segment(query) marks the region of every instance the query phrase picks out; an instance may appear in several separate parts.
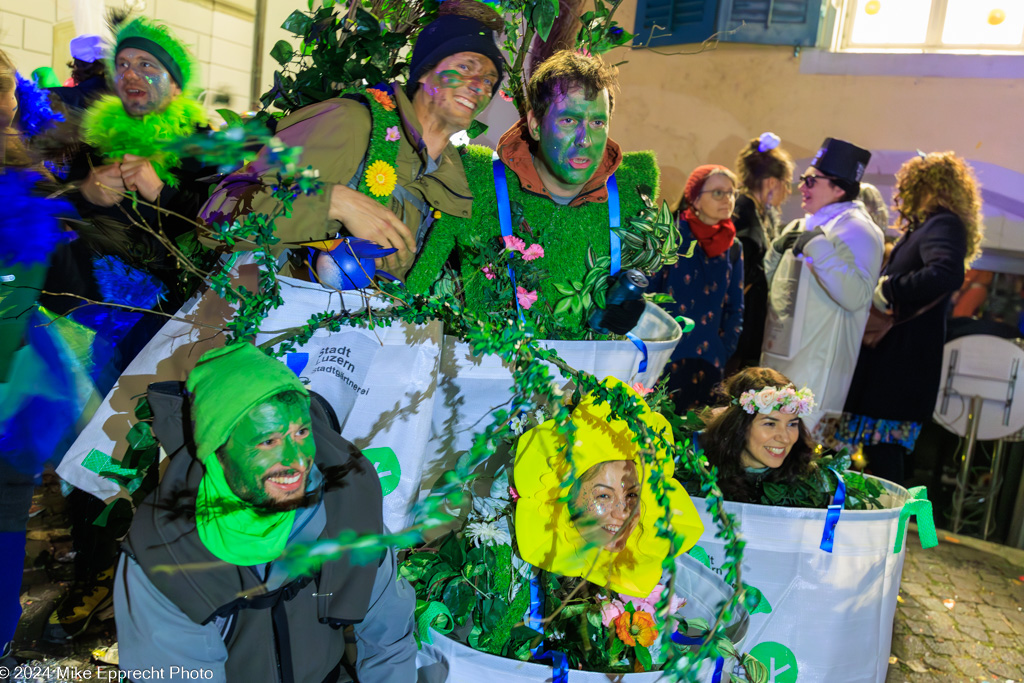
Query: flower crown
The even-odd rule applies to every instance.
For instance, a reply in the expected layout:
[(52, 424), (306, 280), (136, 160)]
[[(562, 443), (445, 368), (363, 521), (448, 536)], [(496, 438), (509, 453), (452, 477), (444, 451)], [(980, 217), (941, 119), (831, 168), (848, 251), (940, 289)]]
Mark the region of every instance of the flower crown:
[(732, 401), (749, 414), (761, 413), (768, 414), (776, 410), (786, 414), (807, 415), (814, 409), (814, 395), (808, 388), (797, 390), (792, 386), (781, 387), (767, 386), (759, 390), (750, 389)]

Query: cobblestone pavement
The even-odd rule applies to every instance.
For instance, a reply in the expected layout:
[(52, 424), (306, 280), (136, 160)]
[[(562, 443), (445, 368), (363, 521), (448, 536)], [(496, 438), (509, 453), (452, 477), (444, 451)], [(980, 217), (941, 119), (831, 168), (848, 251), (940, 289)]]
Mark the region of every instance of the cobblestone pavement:
[[(936, 683), (971, 681), (1024, 682), (1024, 551), (940, 531), (938, 547), (922, 550), (915, 528), (911, 524), (907, 542), (908, 548), (894, 626), (890, 664), (886, 683)], [(55, 486), (42, 487), (36, 501), (46, 509), (42, 515), (31, 520), (22, 598), (24, 612), (15, 641), (15, 654), (20, 661), (62, 667), (65, 671), (91, 669), (93, 680), (110, 679), (109, 669), (94, 658), (94, 650), (116, 643), (113, 619), (96, 619), (79, 639), (56, 643), (41, 639), (48, 616), (69, 585), (70, 565), (54, 561), (69, 545), (66, 519)]]
[(1024, 682), (1024, 551), (938, 531), (939, 546), (923, 550), (915, 533), (908, 535), (908, 548), (895, 620), (889, 670), (886, 683), (936, 683), (971, 681)]

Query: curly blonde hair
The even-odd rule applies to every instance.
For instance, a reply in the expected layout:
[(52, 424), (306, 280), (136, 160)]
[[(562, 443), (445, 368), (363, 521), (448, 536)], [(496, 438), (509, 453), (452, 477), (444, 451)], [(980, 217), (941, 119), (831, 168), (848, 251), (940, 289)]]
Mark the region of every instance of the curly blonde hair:
[(899, 216), (899, 226), (904, 229), (911, 229), (919, 225), (931, 214), (941, 207), (957, 215), (965, 225), (967, 242), (965, 264), (970, 265), (981, 253), (980, 245), (984, 231), (981, 208), (982, 203), (978, 183), (972, 168), (965, 160), (951, 151), (918, 156), (905, 163), (896, 174), (896, 185), (894, 193), (894, 208)]

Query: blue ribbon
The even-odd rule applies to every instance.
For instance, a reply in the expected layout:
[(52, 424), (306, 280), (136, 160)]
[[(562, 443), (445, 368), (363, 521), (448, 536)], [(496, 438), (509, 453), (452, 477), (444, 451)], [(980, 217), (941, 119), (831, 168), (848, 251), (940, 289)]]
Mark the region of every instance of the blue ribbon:
[[(501, 233), (504, 238), (514, 236), (511, 222), (511, 208), (505, 167), (496, 150), (492, 154), (492, 164)], [(509, 263), (508, 268), (517, 310), (521, 321), (525, 320), (518, 300), (515, 296), (516, 282), (514, 269)]]
[(610, 232), (610, 255), (611, 259), (610, 274), (614, 277), (621, 269), (621, 238), (613, 231), (620, 226), (620, 205), (617, 181), (613, 173), (608, 179), (606, 185), (608, 197), (608, 205)]
[[(703, 637), (689, 637), (677, 631), (670, 635), (670, 639), (674, 642), (681, 645), (700, 645), (704, 639)], [(724, 657), (720, 656), (716, 658), (715, 667), (712, 678), (712, 683), (720, 683), (723, 677), (724, 665)]]
[(647, 370), (648, 353), (646, 345), (640, 338), (631, 332), (627, 332), (626, 336), (640, 352), (642, 356), (638, 369), (638, 372), (642, 373)]
[(840, 515), (845, 503), (846, 491), (846, 487), (845, 482), (841, 474), (830, 467), (829, 469), (837, 478), (837, 482), (836, 491), (832, 503), (828, 506), (821, 544), (820, 547), (823, 551), (831, 553), (833, 551), (835, 528), (840, 518)]
[[(534, 659), (538, 661), (550, 660), (552, 668), (552, 683), (568, 683), (568, 666), (567, 657), (564, 653), (552, 650), (545, 650), (543, 639), (537, 646), (531, 649), (531, 653)], [(543, 635), (543, 598), (539, 575), (535, 574), (530, 581), (530, 608), (525, 620), (528, 627)]]
[(301, 377), (301, 373), (308, 363), (309, 357), (309, 353), (305, 352), (295, 352), (286, 354), (286, 365), (295, 375)]

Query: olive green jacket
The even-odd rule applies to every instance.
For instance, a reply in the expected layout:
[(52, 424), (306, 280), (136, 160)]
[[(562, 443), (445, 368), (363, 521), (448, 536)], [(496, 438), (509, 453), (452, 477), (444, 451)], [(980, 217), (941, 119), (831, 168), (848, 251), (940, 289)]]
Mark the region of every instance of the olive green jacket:
[[(318, 171), (323, 190), (320, 195), (296, 197), (290, 217), (278, 217), (275, 224), (277, 236), (284, 244), (329, 238), (345, 230), (340, 222), (328, 217), (332, 190), (337, 185), (346, 186), (354, 177), (367, 151), (372, 123), (369, 107), (356, 100), (347, 98), (335, 98), (299, 109), (280, 121), (276, 134), (285, 146), (302, 146), (301, 167), (311, 166)], [(426, 175), (428, 154), (420, 135), (421, 127), (412, 104), (397, 84), (394, 97), (401, 122), (401, 141), (396, 164), (397, 183), (441, 213), (466, 218), (471, 217), (472, 197), (459, 154), (450, 143), (443, 151), (436, 170)], [(220, 183), (202, 210), (201, 219), (209, 225), (231, 220), (250, 212), (274, 213), (279, 203), (271, 196), (278, 169), (268, 161), (268, 151), (265, 147), (255, 160)], [(415, 206), (392, 197), (390, 208), (416, 235), (422, 217)], [(204, 243), (212, 247), (220, 245), (216, 240), (204, 238)], [(275, 254), (284, 251), (289, 244), (275, 246)]]

